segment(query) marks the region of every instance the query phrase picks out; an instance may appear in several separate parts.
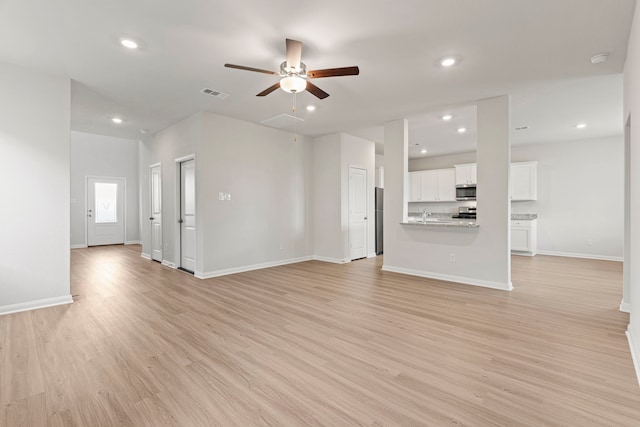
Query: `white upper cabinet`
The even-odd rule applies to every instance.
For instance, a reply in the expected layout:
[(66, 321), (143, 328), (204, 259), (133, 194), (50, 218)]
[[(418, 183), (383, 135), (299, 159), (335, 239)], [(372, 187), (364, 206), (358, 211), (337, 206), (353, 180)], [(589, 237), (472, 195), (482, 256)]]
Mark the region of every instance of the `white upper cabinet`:
[(477, 185), (477, 163), (472, 164), (467, 164), (455, 165), (455, 185)]
[(516, 201), (537, 200), (537, 162), (532, 162), (511, 163), (511, 200)]
[(455, 169), (444, 169), (442, 170), (436, 170), (412, 172), (409, 173), (409, 186), (410, 184), (409, 199), (410, 202), (436, 202), (455, 201)]

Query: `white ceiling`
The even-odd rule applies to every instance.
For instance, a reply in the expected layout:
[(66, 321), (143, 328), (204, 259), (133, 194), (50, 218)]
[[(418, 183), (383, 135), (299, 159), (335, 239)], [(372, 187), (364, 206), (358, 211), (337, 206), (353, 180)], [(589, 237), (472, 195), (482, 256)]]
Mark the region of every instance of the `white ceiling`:
[[(319, 79), (314, 82), (332, 96), (322, 101), (305, 92), (297, 96), (298, 113), (306, 121), (297, 127), (300, 133), (312, 136), (343, 131), (379, 140), (380, 125), (389, 120), (410, 117), (411, 140), (432, 144), (430, 155), (457, 144), (460, 140), (446, 140), (436, 117), (449, 108), (461, 120), (475, 100), (511, 93), (513, 126), (529, 125), (530, 129), (513, 135), (516, 143), (576, 138), (575, 124), (582, 120), (590, 124), (579, 135), (587, 138), (621, 133), (621, 76), (635, 0), (526, 0), (406, 0), (400, 3), (386, 0), (304, 2), (287, 0), (271, 2), (253, 0), (231, 1), (192, 0), (172, 1), (0, 0), (0, 60), (72, 78), (72, 129), (82, 131), (138, 139), (142, 128), (154, 133), (202, 109), (256, 123), (291, 110), (292, 96), (279, 90), (262, 99), (254, 95), (276, 82), (275, 76), (224, 68), (226, 62), (278, 71), (285, 54), (285, 37), (303, 41), (303, 61), (312, 69), (359, 65), (360, 76)], [(132, 37), (142, 46), (135, 52), (119, 46), (120, 37)], [(231, 95), (223, 101), (199, 93), (205, 86)], [(437, 60), (452, 54), (460, 60), (456, 66), (444, 70)], [(610, 52), (608, 62), (593, 66), (588, 59), (599, 52)], [(117, 114), (126, 121), (117, 127), (107, 119)], [(313, 114), (300, 107), (313, 103), (318, 108)], [(471, 140), (473, 129), (464, 138)]]

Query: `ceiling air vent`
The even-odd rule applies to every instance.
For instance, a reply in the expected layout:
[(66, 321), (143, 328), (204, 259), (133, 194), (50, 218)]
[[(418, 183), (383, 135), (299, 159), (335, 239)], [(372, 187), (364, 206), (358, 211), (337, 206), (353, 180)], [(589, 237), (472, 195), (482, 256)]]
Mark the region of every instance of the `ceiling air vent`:
[(205, 88), (201, 90), (201, 93), (215, 97), (221, 99), (226, 99), (230, 95), (219, 91), (207, 88)]
[(528, 130), (528, 126), (523, 126), (519, 127), (516, 127), (515, 130), (518, 131)]
[(305, 120), (285, 113), (266, 119), (260, 122), (261, 124), (275, 128), (293, 130), (295, 125), (295, 124), (299, 124)]

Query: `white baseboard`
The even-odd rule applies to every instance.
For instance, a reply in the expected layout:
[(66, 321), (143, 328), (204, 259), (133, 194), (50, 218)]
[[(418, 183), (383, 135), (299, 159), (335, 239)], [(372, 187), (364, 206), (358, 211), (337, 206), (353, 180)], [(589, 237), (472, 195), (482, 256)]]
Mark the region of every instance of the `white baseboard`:
[(194, 272), (194, 276), (201, 279), (205, 279), (223, 276), (233, 274), (251, 271), (261, 269), (308, 261), (314, 258), (310, 256), (302, 257), (268, 262), (245, 266), (231, 268), (208, 272)]
[(552, 251), (544, 251), (538, 250), (537, 253), (541, 255), (553, 256), (566, 257), (578, 258), (599, 260), (612, 261), (617, 261), (622, 262), (624, 257), (617, 257), (601, 255), (585, 254), (564, 252)]
[(175, 264), (175, 263), (166, 260), (162, 260), (161, 264), (168, 267), (175, 269), (177, 268)]
[(4, 315), (14, 313), (32, 310), (49, 307), (60, 305), (73, 303), (73, 299), (71, 295), (66, 295), (64, 296), (51, 298), (15, 304), (9, 305), (0, 306), (0, 315)]
[(378, 255), (374, 252), (373, 252), (369, 254), (368, 254), (367, 258), (373, 258), (377, 256)]
[(87, 248), (87, 245), (85, 244), (79, 244), (77, 245), (71, 245), (70, 249), (80, 249)]
[(343, 264), (351, 262), (349, 259), (340, 259), (314, 255), (310, 258), (313, 260), (331, 263)]
[(638, 337), (633, 330), (630, 323), (627, 329), (626, 333), (628, 340), (631, 354), (638, 382), (640, 386), (640, 341), (638, 341)]
[(621, 312), (630, 313), (631, 311), (631, 304), (623, 301), (622, 300), (619, 309)]
[(136, 240), (134, 241), (125, 241), (124, 245), (142, 245), (142, 241)]
[(151, 255), (143, 252), (142, 251), (141, 256), (146, 259), (151, 260)]
[(382, 270), (392, 272), (427, 278), (440, 280), (476, 286), (494, 289), (509, 291), (513, 289), (512, 283), (504, 283), (482, 280), (473, 279), (465, 277), (429, 272), (418, 270), (409, 269), (387, 265), (383, 265)]

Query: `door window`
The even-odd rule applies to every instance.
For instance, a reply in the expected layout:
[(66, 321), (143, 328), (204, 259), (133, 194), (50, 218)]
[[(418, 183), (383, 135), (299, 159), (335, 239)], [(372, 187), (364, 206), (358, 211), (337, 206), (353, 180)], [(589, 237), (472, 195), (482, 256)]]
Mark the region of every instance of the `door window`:
[(95, 223), (117, 223), (117, 189), (118, 185), (115, 183), (95, 183)]

